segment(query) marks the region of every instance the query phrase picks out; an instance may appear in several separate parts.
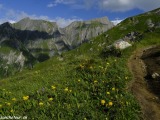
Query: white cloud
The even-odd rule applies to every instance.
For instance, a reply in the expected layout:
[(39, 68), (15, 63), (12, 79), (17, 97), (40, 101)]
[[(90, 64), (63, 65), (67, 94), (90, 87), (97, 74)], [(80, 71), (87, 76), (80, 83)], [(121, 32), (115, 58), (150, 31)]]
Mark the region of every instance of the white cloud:
[(138, 6), (136, 7), (145, 11), (151, 10), (157, 8), (159, 8), (160, 6), (160, 0), (136, 0), (137, 2), (136, 6)]
[(50, 8), (56, 6), (56, 4), (52, 3), (50, 3), (46, 6)]
[(124, 20), (116, 19), (111, 21), (114, 25), (120, 24), (119, 23), (122, 21)]
[(99, 7), (101, 10), (116, 11), (126, 11), (134, 8), (134, 4), (133, 6), (134, 1), (132, 0), (100, 0), (99, 3)]
[(22, 11), (16, 11), (12, 9), (8, 9), (4, 7), (2, 7), (0, 13), (1, 11), (1, 13), (3, 17), (1, 18), (0, 19), (0, 24), (4, 23), (5, 22), (11, 22), (12, 23), (19, 20), (28, 16), (28, 14)]
[(134, 9), (135, 8), (145, 11), (148, 11), (159, 7), (160, 5), (160, 0), (55, 0), (55, 1), (47, 5), (47, 7), (52, 7), (56, 6), (60, 4), (64, 4), (69, 6), (74, 9), (88, 9), (95, 8), (101, 10), (115, 12), (123, 12)]
[(8, 22), (12, 24), (17, 22), (13, 20), (8, 20)]
[(160, 0), (100, 0), (99, 3), (99, 8), (101, 8), (103, 10), (107, 10), (115, 12), (116, 11), (121, 11), (121, 12), (130, 10), (135, 8), (139, 8), (138, 9), (146, 11), (154, 9), (159, 7), (160, 5)]
[(71, 4), (75, 4), (76, 2), (76, 0), (56, 0), (53, 2), (48, 4), (47, 7), (51, 8), (52, 7), (56, 6), (60, 4), (70, 5)]
[(75, 16), (71, 17), (73, 18), (67, 19), (61, 17), (51, 18), (47, 17), (49, 16), (45, 16), (43, 15), (39, 16), (32, 14), (33, 15), (28, 14), (23, 11), (16, 11), (12, 9), (5, 9), (5, 8), (1, 11), (4, 13), (4, 17), (2, 18), (0, 18), (0, 24), (5, 23), (3, 22), (8, 22), (13, 23), (17, 22), (22, 19), (26, 17), (28, 17), (32, 19), (40, 19), (49, 21), (54, 22), (55, 22), (60, 26), (58, 27), (63, 27), (61, 28), (65, 27), (74, 21), (80, 21), (83, 19), (78, 18)]
[(71, 6), (71, 8), (76, 9), (86, 9), (87, 10), (92, 8), (96, 8), (97, 6), (97, 0), (77, 0), (74, 4), (70, 4)]
[(4, 8), (3, 7), (2, 3), (1, 5), (0, 3), (0, 9)]
[(59, 25), (57, 26), (60, 26), (62, 28), (67, 26), (71, 23), (75, 21), (82, 21), (82, 19), (78, 18), (74, 18), (74, 17), (70, 19), (60, 18), (62, 17), (56, 17), (58, 18), (51, 20), (54, 21)]

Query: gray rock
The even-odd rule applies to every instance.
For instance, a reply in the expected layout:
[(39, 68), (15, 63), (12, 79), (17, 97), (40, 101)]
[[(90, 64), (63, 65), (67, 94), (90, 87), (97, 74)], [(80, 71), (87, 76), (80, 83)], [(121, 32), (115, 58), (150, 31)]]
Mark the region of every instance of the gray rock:
[(131, 41), (135, 41), (137, 37), (138, 38), (140, 39), (140, 33), (138, 32), (133, 31), (131, 32), (124, 36), (126, 37), (122, 38), (126, 41), (129, 41), (127, 40)]
[(117, 49), (121, 49), (121, 50), (129, 47), (132, 46), (131, 44), (126, 41), (125, 41), (122, 39), (118, 40), (112, 45)]
[(16, 62), (15, 60), (16, 65), (17, 63), (19, 68), (17, 68), (21, 71), (22, 70), (24, 66), (25, 58), (23, 54), (22, 53), (21, 51), (19, 55), (19, 57), (18, 55)]
[(160, 76), (159, 74), (155, 72), (155, 73), (152, 74), (152, 78), (155, 79), (159, 78)]
[(147, 21), (146, 22), (149, 28), (153, 28), (154, 26), (154, 24), (151, 19), (147, 19)]
[(159, 15), (160, 15), (160, 9), (159, 9), (154, 12)]

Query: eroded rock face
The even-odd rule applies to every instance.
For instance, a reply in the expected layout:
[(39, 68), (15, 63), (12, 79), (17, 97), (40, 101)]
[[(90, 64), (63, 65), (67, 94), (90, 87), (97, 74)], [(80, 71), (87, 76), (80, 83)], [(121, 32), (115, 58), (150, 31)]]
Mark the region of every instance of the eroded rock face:
[(25, 57), (21, 51), (20, 54), (17, 50), (17, 52), (11, 50), (9, 53), (5, 53), (4, 55), (4, 53), (0, 53), (0, 64), (1, 62), (0, 67), (1, 71), (0, 75), (4, 74), (2, 75), (7, 76), (8, 73), (11, 73), (17, 71), (21, 71), (23, 68), (26, 60)]
[(17, 65), (18, 63), (19, 70), (21, 71), (22, 70), (24, 65), (25, 59), (24, 55), (22, 53), (21, 51), (15, 62)]
[(146, 67), (145, 70), (146, 68), (146, 74), (145, 78), (148, 84), (148, 88), (157, 96), (160, 97), (160, 91), (159, 93), (160, 89), (160, 46), (154, 46), (156, 47), (151, 47), (147, 49), (144, 52), (143, 50), (143, 55), (141, 57)]

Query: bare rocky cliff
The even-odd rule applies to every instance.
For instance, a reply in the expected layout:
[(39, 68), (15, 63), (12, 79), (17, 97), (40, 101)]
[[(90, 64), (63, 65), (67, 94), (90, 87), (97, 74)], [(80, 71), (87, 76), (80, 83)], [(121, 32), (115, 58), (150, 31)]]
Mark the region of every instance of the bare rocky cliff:
[(91, 38), (97, 36), (102, 33), (106, 32), (109, 29), (113, 27), (113, 23), (110, 22), (107, 17), (102, 17), (104, 18), (99, 18), (87, 21), (77, 21), (72, 23), (68, 26), (64, 28), (64, 39), (65, 37), (64, 41), (71, 49), (78, 46), (84, 42), (88, 41)]

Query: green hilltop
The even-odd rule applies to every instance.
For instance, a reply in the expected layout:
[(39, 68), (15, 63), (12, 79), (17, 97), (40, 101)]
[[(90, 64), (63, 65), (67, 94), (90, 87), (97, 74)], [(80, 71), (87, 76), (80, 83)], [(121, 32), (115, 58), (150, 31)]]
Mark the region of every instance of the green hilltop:
[[(78, 47), (70, 51), (57, 55), (46, 61), (36, 64), (33, 69), (29, 70), (26, 69), (12, 76), (0, 80), (0, 114), (3, 116), (26, 116), (30, 119), (48, 120), (52, 119), (59, 120), (109, 120), (136, 120), (141, 119), (141, 110), (139, 104), (131, 93), (127, 91), (127, 83), (133, 78), (127, 66), (127, 62), (133, 51), (146, 47), (154, 45), (160, 45), (160, 16), (159, 9), (156, 10), (128, 18), (123, 21), (116, 26), (104, 33), (92, 39)], [(107, 47), (109, 46), (119, 39), (126, 39), (132, 46), (122, 50), (116, 49), (113, 47)], [(130, 39), (130, 33), (137, 33), (134, 37)], [(98, 24), (94, 22), (95, 26)], [(126, 36), (129, 36), (127, 39)]]

